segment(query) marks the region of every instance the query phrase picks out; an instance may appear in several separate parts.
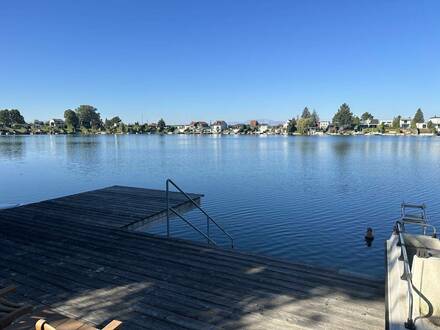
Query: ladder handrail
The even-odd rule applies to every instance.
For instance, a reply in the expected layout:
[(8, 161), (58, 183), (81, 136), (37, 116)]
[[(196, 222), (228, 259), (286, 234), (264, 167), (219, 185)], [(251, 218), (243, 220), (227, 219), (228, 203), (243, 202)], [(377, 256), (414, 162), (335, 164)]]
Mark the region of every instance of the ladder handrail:
[(401, 255), (403, 258), (404, 268), (404, 272), (401, 278), (407, 281), (408, 293), (408, 315), (407, 322), (405, 322), (405, 328), (411, 329), (415, 329), (414, 325), (413, 312), (413, 294), (412, 287), (413, 287), (411, 270), (409, 264), (409, 260), (406, 249), (406, 246), (403, 235), (403, 230), (401, 222), (397, 220), (396, 227), (397, 233), (399, 237), (399, 241), (401, 245)]
[(215, 245), (217, 245), (215, 241), (214, 241), (199, 229), (190, 222), (187, 220), (179, 213), (174, 209), (172, 208), (170, 208), (170, 212), (171, 211), (185, 222), (195, 230), (205, 237), (206, 239)]
[(207, 238), (208, 242), (214, 242), (210, 238), (209, 225), (210, 222), (214, 223), (218, 229), (220, 229), (229, 239), (231, 243), (231, 247), (234, 248), (234, 241), (233, 237), (222, 228), (203, 208), (195, 202), (193, 198), (192, 198), (178, 186), (175, 182), (168, 178), (166, 181), (166, 188), (167, 210), (167, 236), (170, 237), (169, 215), (169, 211), (171, 211), (177, 215), (183, 220), (189, 224), (189, 222), (183, 216), (176, 214), (175, 210), (170, 207), (169, 200), (169, 184), (173, 185), (177, 190), (181, 193), (197, 208), (207, 217), (207, 225), (208, 231), (206, 235), (194, 226), (191, 223), (191, 227), (197, 230), (198, 232), (203, 234)]

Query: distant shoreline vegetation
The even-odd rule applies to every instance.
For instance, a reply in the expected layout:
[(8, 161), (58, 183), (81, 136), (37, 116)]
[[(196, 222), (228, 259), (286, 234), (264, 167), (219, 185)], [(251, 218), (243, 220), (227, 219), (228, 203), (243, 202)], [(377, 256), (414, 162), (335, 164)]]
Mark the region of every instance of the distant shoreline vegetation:
[(257, 135), (261, 134), (276, 135), (413, 135), (438, 135), (440, 131), (440, 117), (435, 116), (426, 121), (423, 112), (419, 107), (413, 118), (405, 118), (399, 115), (390, 120), (379, 120), (368, 112), (364, 112), (360, 117), (353, 114), (348, 104), (344, 103), (339, 108), (331, 121), (320, 120), (318, 113), (305, 107), (301, 114), (279, 125), (271, 125), (252, 120), (247, 123), (229, 125), (222, 119), (209, 124), (203, 121), (194, 121), (186, 125), (167, 125), (162, 118), (156, 123), (124, 123), (119, 116), (108, 119), (102, 120), (100, 114), (96, 108), (90, 105), (81, 105), (74, 110), (69, 109), (64, 111), (63, 119), (54, 118), (47, 121), (36, 120), (31, 123), (26, 123), (20, 111), (16, 109), (8, 109), (0, 110), (0, 135), (28, 135), (51, 134), (222, 134)]

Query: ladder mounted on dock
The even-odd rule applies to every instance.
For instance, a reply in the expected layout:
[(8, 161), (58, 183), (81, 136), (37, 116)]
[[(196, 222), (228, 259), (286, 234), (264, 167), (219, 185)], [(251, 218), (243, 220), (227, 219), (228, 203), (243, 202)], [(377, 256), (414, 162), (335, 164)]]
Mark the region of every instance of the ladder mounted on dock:
[[(215, 225), (229, 240), (232, 248), (234, 248), (234, 241), (233, 237), (222, 228), (202, 207), (193, 199), (186, 193), (174, 182), (170, 179), (166, 179), (166, 189), (167, 211), (167, 237), (170, 238), (170, 212), (175, 215), (186, 223), (205, 238), (209, 244), (218, 245), (211, 237), (210, 232), (210, 227), (211, 223)], [(169, 194), (170, 190), (170, 185), (175, 187), (179, 192), (183, 194), (189, 202), (202, 212), (206, 217), (206, 234), (195, 226), (176, 210), (170, 206)]]

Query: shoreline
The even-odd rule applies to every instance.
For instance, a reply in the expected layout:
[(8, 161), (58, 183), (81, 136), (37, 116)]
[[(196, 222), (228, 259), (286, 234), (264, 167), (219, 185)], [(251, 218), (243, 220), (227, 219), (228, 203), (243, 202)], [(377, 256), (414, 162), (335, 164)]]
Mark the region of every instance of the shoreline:
[(169, 136), (167, 135), (176, 136), (183, 136), (181, 135), (190, 136), (259, 136), (266, 137), (270, 136), (299, 137), (312, 137), (335, 136), (342, 136), (351, 137), (364, 136), (371, 137), (369, 136), (402, 137), (440, 137), (440, 135), (435, 134), (431, 133), (411, 134), (407, 134), (403, 133), (398, 134), (384, 133), (386, 134), (379, 133), (375, 134), (367, 133), (351, 133), (343, 134), (333, 133), (311, 134), (290, 134), (260, 133), (248, 134), (232, 133), (228, 134), (203, 133), (95, 133), (83, 134), (81, 133), (77, 134), (59, 133), (54, 134), (0, 134), (0, 138), (3, 137), (12, 137), (17, 136), (21, 137), (26, 136), (70, 136), (74, 137), (83, 136), (114, 136), (137, 135), (144, 135)]

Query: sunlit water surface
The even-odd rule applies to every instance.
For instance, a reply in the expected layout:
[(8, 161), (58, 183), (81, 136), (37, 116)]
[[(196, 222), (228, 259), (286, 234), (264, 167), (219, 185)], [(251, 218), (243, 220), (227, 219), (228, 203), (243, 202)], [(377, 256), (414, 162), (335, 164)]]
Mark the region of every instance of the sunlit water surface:
[[(427, 204), (432, 224), (440, 226), (440, 203), (438, 186), (440, 182), (440, 138), (432, 137), (294, 137), (220, 136), (46, 136), (0, 137), (0, 203), (27, 203), (117, 184), (164, 189), (166, 178), (172, 178), (187, 191), (205, 194), (203, 205), (213, 217), (233, 235), (238, 249), (289, 260), (315, 264), (383, 277), (384, 267), (384, 241), (390, 234), (393, 223), (400, 211), (399, 206), (402, 200)], [(199, 236), (179, 220), (172, 221), (172, 233), (177, 237), (200, 240)], [(375, 239), (371, 247), (367, 247), (363, 238), (367, 226), (375, 230)], [(204, 219), (194, 210), (187, 215), (196, 225), (204, 228)], [(157, 223), (147, 228), (150, 233), (162, 234), (166, 231), (163, 223)], [(218, 232), (214, 232), (214, 238), (222, 244), (227, 243)]]

